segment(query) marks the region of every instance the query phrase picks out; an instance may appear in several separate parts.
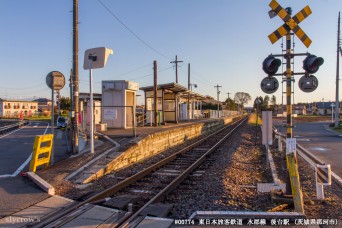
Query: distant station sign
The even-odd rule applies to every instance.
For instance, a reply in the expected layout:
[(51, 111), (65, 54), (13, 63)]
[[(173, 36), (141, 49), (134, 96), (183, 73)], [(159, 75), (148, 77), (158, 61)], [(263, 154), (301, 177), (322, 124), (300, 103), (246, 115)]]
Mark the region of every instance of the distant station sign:
[(46, 83), (49, 88), (55, 90), (60, 90), (64, 87), (65, 83), (65, 78), (63, 74), (61, 72), (57, 71), (51, 71), (46, 77)]

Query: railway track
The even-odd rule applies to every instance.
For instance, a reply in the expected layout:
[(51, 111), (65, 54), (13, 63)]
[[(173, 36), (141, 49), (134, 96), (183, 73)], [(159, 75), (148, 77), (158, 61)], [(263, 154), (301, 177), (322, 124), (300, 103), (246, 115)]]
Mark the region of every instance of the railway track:
[(140, 222), (146, 216), (142, 216), (147, 208), (156, 203), (161, 201), (165, 196), (173, 190), (190, 175), (203, 174), (201, 170), (196, 170), (210, 155), (242, 125), (246, 122), (247, 117), (239, 119), (223, 128), (199, 140), (174, 154), (171, 155), (141, 171), (131, 176), (126, 178), (117, 184), (81, 202), (75, 202), (63, 209), (47, 216), (43, 217), (39, 223), (30, 224), (34, 227), (60, 227), (99, 204), (109, 207), (117, 207), (119, 201), (124, 202), (119, 209), (127, 210), (127, 213), (119, 212), (108, 219), (111, 221), (106, 221), (107, 225), (111, 223), (111, 227), (131, 227)]

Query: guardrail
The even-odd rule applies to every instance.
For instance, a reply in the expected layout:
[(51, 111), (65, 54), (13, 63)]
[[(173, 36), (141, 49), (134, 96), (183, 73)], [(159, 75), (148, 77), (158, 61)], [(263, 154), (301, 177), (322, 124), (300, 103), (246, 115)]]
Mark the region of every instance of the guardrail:
[[(296, 148), (300, 150), (306, 157), (312, 161), (311, 165), (312, 164), (317, 164), (321, 165), (326, 164), (321, 160), (319, 159), (307, 150), (302, 146), (300, 144), (296, 143)], [(283, 134), (278, 132), (276, 128), (273, 128), (273, 133), (274, 131), (275, 135), (279, 135), (277, 136), (282, 138), (281, 139), (284, 143), (287, 136)]]
[[(331, 166), (323, 161), (311, 153), (301, 145), (297, 143), (296, 144), (296, 148), (298, 152), (299, 155), (303, 158), (315, 169), (316, 175), (317, 177), (317, 169), (324, 166), (324, 167)], [(278, 146), (279, 150), (282, 150), (282, 142), (285, 142), (286, 136), (286, 135), (279, 133), (276, 128), (273, 128), (273, 131), (276, 136), (278, 136)], [(342, 178), (333, 172), (328, 172), (332, 174), (330, 175), (332, 176), (327, 179), (331, 178), (334, 180), (337, 185), (339, 185), (342, 189)], [(320, 186), (316, 186), (317, 194), (318, 198), (324, 198), (323, 186), (321, 183)]]
[(26, 121), (20, 121), (20, 122), (13, 124), (2, 127), (0, 127), (0, 135), (14, 130), (20, 128), (20, 127), (28, 124), (30, 122)]

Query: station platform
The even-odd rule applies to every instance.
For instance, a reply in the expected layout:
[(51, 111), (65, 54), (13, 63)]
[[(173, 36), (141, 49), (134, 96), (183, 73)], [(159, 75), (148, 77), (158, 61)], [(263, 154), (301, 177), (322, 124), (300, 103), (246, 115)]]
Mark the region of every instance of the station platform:
[(185, 142), (190, 139), (192, 139), (211, 132), (218, 128), (223, 126), (228, 123), (232, 122), (236, 116), (216, 119), (195, 119), (190, 121), (168, 124), (155, 127), (151, 126), (137, 127), (134, 134), (132, 129), (108, 129), (107, 131), (99, 132), (99, 135), (112, 141), (115, 147), (103, 153), (65, 178), (68, 180), (78, 184), (86, 184), (103, 176), (115, 170), (121, 169), (130, 165), (157, 154), (170, 148)]
[[(193, 119), (185, 121), (181, 121), (177, 123), (167, 123), (163, 125), (155, 126), (148, 125), (136, 127), (136, 136), (149, 134), (153, 134), (159, 132), (165, 131), (173, 129), (190, 125), (203, 122), (217, 120), (215, 119), (206, 119), (202, 118), (200, 119)], [(100, 133), (103, 133), (109, 136), (114, 138), (119, 137), (134, 137), (134, 132), (133, 128), (123, 129), (113, 129), (111, 128), (106, 131)]]

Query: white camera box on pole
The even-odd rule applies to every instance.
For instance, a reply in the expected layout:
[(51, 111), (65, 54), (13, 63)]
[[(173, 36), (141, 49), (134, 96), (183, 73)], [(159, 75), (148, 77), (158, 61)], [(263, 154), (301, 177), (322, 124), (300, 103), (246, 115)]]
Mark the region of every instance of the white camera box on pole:
[(106, 123), (108, 128), (120, 128), (124, 129), (133, 127), (134, 115), (136, 107), (136, 91), (139, 90), (139, 85), (135, 82), (123, 80), (111, 80), (109, 81), (102, 81), (102, 123)]

